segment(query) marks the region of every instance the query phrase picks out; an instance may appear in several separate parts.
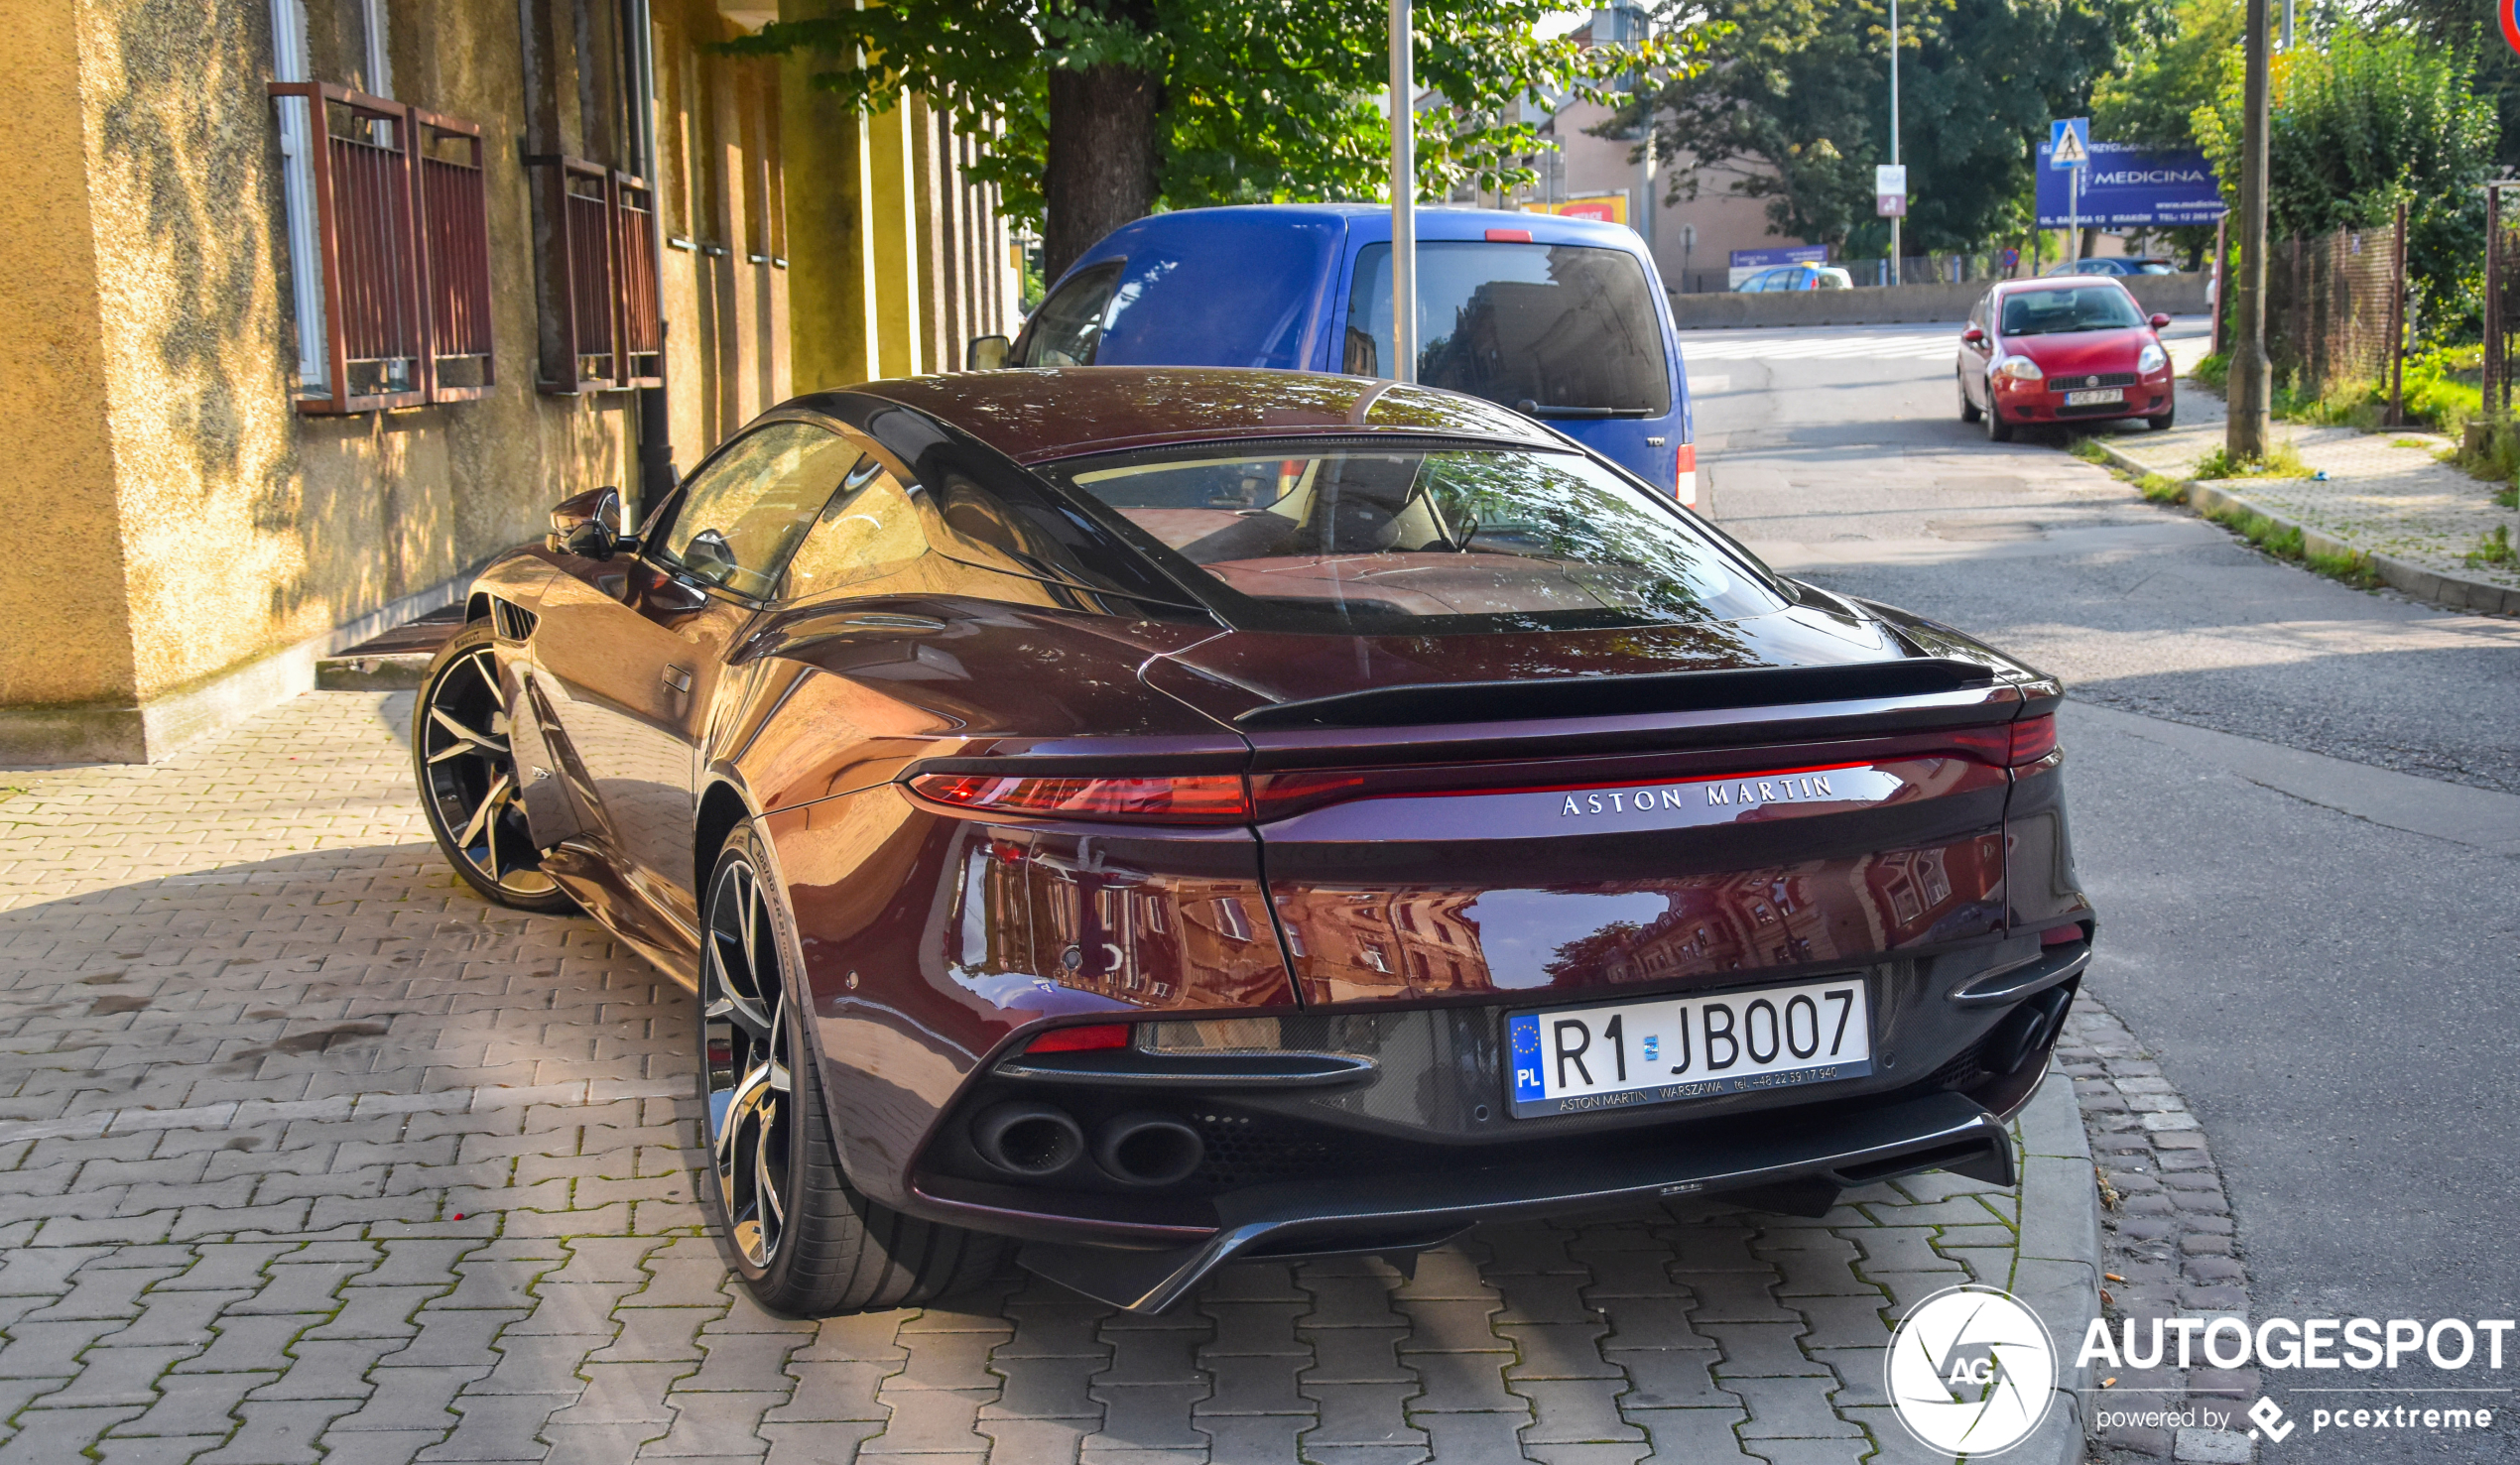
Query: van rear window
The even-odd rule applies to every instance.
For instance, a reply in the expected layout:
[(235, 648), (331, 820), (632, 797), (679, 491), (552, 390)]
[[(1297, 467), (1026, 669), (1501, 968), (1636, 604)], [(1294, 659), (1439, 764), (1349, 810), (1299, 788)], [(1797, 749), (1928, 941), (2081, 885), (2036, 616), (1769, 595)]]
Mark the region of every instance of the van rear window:
[[(1521, 411), (1557, 408), (1657, 418), (1671, 409), (1672, 389), (1659, 321), (1644, 271), (1635, 256), (1618, 249), (1527, 243), (1436, 241), (1418, 245), (1419, 382), (1457, 391)], [(1354, 375), (1387, 375), (1390, 368), (1392, 307), (1391, 247), (1385, 242), (1360, 249), (1350, 293), (1343, 369)]]

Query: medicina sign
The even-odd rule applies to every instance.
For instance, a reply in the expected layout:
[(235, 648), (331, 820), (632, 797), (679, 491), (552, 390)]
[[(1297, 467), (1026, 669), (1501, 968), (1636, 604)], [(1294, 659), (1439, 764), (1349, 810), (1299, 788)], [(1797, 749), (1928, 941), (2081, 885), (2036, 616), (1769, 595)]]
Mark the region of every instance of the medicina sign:
[[(2146, 228), (2214, 223), (2226, 209), (2214, 173), (2200, 151), (2148, 149), (2096, 140), (2089, 144), (2090, 161), (2082, 170), (2079, 213), (2083, 226), (2103, 228)], [(2049, 146), (2039, 144), (2037, 210), (2039, 227), (2059, 227), (2069, 224), (2068, 172), (2048, 167)]]

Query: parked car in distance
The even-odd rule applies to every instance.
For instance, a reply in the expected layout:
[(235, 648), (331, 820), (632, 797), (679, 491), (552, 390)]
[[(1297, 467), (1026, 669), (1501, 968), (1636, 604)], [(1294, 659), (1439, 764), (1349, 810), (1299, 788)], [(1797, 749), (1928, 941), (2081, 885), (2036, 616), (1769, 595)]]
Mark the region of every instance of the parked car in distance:
[(1851, 289), (1852, 281), (1849, 272), (1839, 267), (1802, 263), (1769, 268), (1749, 277), (1736, 289), (1736, 293), (1769, 293), (1773, 292)]
[[(1621, 225), (1553, 215), (1443, 207), (1417, 213), (1418, 382), (1473, 395), (1539, 419), (1701, 513), (1691, 411), (1679, 342), (1660, 276), (1637, 234)], [(988, 336), (970, 343), (969, 366), (1220, 366), (1390, 375), (1392, 326), (1391, 236), (1388, 209), (1355, 203), (1205, 207), (1152, 215), (1114, 230), (1062, 274), (1014, 341)]]
[(2127, 277), (2141, 275), (2157, 275), (2178, 273), (2176, 265), (2168, 259), (2125, 257), (2095, 257), (2077, 261), (2061, 262), (2042, 271), (2043, 277), (2082, 275)]
[(1998, 283), (1977, 302), (1960, 336), (1956, 369), (1959, 413), (1963, 423), (1982, 423), (1991, 440), (2006, 441), (2018, 425), (2141, 418), (2154, 429), (2168, 429), (2175, 422), (2175, 389), (2169, 356), (2157, 332), (2171, 322), (2168, 314), (2147, 315), (2121, 283), (2102, 277), (2066, 277)]
[(2067, 840), (2056, 679), (1937, 624), (1782, 577), (1663, 493), (1527, 418), (1467, 396), (1335, 374), (1177, 368), (1069, 368), (881, 381), (785, 403), (720, 446), (629, 534), (610, 489), (561, 504), (549, 540), (493, 561), (417, 698), (413, 764), (432, 832), (459, 877), (492, 901), (543, 912), (577, 906), (691, 991), (702, 1200), (731, 1269), (767, 1307), (794, 1316), (898, 1306), (977, 1284), (1006, 1257), (1110, 1304), (1160, 1311), (1236, 1257), (1417, 1252), (1485, 1219), (1579, 1212), (1704, 1192), (1819, 1216), (1844, 1189), (1930, 1168), (2008, 1186), (2019, 1173), (2005, 1120), (2035, 1092), (2089, 956), (2094, 923)]

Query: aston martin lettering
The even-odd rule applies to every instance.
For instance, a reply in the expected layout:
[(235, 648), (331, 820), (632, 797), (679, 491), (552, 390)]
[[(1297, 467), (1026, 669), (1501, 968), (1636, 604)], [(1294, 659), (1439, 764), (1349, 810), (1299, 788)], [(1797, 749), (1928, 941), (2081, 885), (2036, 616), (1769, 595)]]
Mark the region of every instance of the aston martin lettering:
[(1774, 775), (1752, 779), (1735, 778), (1687, 784), (1584, 791), (1564, 794), (1559, 817), (1612, 816), (1665, 810), (1741, 809), (1776, 803), (1848, 802), (1873, 803), (1888, 797), (1903, 786), (1897, 778), (1873, 769), (1840, 769), (1806, 774)]

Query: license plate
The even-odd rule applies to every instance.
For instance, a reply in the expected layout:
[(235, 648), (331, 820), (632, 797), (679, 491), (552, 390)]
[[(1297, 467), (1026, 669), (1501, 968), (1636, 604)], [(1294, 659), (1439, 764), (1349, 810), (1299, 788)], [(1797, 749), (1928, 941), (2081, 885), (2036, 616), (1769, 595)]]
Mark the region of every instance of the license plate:
[(2124, 401), (2124, 390), (2119, 388), (2072, 391), (2065, 394), (2065, 406), (2077, 406), (2119, 403)]
[(1863, 1076), (1871, 1072), (1866, 986), (1859, 975), (1785, 987), (1511, 1014), (1507, 1018), (1512, 1083), (1510, 1111), (1517, 1118), (1670, 1102)]

